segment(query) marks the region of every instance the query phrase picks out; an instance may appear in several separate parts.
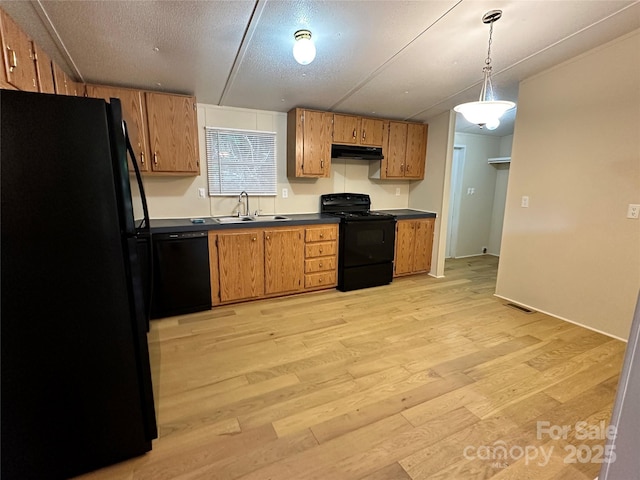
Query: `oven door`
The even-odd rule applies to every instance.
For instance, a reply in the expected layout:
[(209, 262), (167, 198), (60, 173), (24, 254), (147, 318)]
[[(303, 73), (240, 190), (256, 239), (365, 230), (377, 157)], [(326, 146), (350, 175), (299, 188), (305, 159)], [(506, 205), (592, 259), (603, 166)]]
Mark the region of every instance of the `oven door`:
[(395, 227), (396, 219), (344, 221), (341, 224), (340, 247), (340, 262), (342, 268), (346, 268), (392, 262), (394, 257)]

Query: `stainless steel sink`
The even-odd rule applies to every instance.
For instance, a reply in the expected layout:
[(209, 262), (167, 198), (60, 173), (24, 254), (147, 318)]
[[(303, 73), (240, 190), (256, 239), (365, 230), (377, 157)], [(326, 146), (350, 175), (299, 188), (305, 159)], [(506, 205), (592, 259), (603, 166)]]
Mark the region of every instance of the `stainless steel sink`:
[(282, 221), (286, 221), (291, 220), (290, 218), (282, 215), (266, 215), (262, 216), (233, 216), (213, 217), (213, 220), (217, 221), (220, 224), (240, 224), (250, 222), (263, 222)]
[(213, 217), (213, 221), (214, 220), (221, 224), (234, 224), (241, 223), (250, 222), (254, 221), (254, 218), (249, 216), (228, 216), (226, 217)]
[(286, 221), (291, 220), (290, 218), (285, 216), (279, 215), (275, 215), (271, 216), (267, 215), (260, 215), (262, 216), (252, 217), (257, 221)]

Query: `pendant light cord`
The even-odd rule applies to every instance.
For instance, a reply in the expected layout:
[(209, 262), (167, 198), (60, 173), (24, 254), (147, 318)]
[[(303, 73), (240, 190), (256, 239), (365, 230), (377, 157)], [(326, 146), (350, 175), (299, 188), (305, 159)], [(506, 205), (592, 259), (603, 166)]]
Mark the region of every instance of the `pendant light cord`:
[(492, 40), (493, 24), (495, 20), (489, 21), (490, 27), (490, 32), (488, 46), (487, 57), (485, 60), (485, 65), (483, 68), (483, 72), (484, 76), (483, 83), (480, 94), (479, 101), (493, 101), (494, 97), (491, 79), (491, 73), (492, 69), (491, 64), (491, 50)]

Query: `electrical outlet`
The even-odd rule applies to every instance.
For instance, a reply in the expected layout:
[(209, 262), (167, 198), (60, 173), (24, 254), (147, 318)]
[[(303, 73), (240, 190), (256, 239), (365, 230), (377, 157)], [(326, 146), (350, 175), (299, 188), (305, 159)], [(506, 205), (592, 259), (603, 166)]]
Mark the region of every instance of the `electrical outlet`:
[(395, 190), (395, 194), (396, 196), (400, 196), (401, 194), (401, 190), (398, 186)]
[(205, 188), (198, 188), (198, 197), (201, 198), (205, 198)]
[(522, 196), (521, 201), (521, 207), (526, 208), (530, 207), (529, 206), (529, 197), (527, 196)]
[(628, 204), (627, 218), (634, 219), (638, 219), (640, 216), (640, 204)]
[(288, 189), (286, 188), (282, 188), (282, 198), (288, 198)]

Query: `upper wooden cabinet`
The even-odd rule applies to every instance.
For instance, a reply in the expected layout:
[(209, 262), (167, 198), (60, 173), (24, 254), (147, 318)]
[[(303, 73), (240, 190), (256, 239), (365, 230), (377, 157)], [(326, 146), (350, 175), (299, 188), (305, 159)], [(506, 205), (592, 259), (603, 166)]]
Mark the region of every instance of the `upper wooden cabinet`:
[(83, 83), (75, 82), (72, 78), (67, 75), (65, 71), (53, 62), (53, 74), (55, 86), (55, 93), (60, 95), (77, 96), (85, 96), (85, 87)]
[(330, 176), (331, 152), (331, 131), (333, 114), (325, 112), (296, 108), (288, 112), (287, 139), (287, 172), (289, 177), (306, 177), (317, 178)]
[(121, 100), (123, 115), (138, 164), (143, 172), (167, 175), (196, 175), (200, 174), (197, 132), (197, 122), (194, 97), (189, 96), (150, 92), (126, 88), (97, 85), (86, 85), (87, 96), (106, 99), (117, 98)]
[(198, 147), (196, 108), (195, 97), (152, 92), (146, 92), (145, 95), (151, 159), (152, 172), (167, 173), (200, 174)]
[(380, 147), (383, 145), (385, 121), (381, 119), (342, 114), (333, 114), (333, 143), (338, 144), (354, 144)]
[(371, 162), (370, 167), (370, 177), (384, 179), (423, 179), (425, 172), (427, 137), (428, 128), (427, 124), (393, 121), (389, 121), (388, 130), (388, 143), (383, 148), (384, 159), (380, 162)]
[(2, 36), (3, 59), (6, 81), (11, 85), (19, 90), (37, 92), (38, 90), (35, 57), (31, 40), (23, 30), (2, 10), (0, 10), (0, 29)]
[(55, 86), (52, 62), (49, 56), (34, 42), (32, 44), (35, 57), (35, 62), (37, 78), (37, 81), (40, 93), (55, 93)]
[[(147, 137), (146, 108), (145, 97), (144, 92), (139, 90), (97, 85), (87, 85), (86, 90), (87, 97), (98, 98), (102, 98), (108, 101), (110, 98), (119, 98), (121, 101), (123, 117), (126, 123), (129, 136), (132, 146), (136, 155), (136, 159), (141, 170), (145, 172), (149, 171), (149, 145)], [(131, 162), (128, 169), (133, 170)]]

